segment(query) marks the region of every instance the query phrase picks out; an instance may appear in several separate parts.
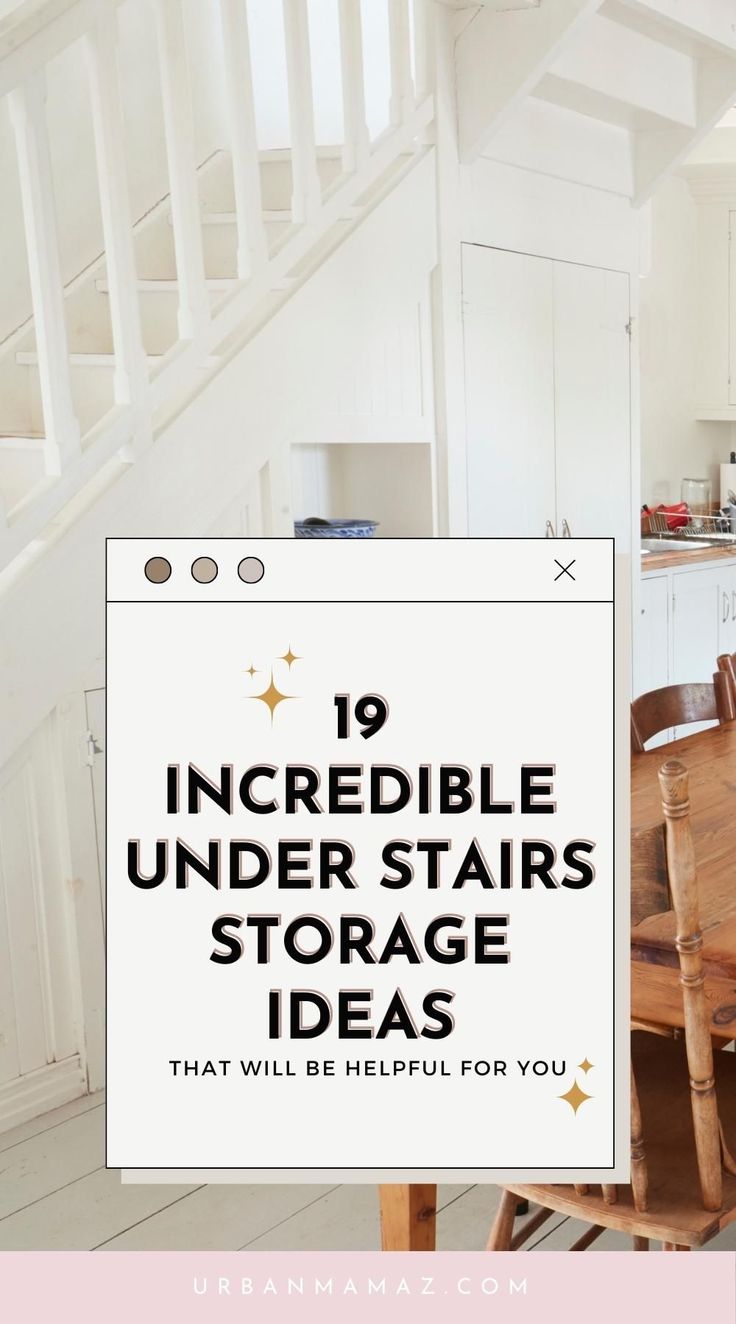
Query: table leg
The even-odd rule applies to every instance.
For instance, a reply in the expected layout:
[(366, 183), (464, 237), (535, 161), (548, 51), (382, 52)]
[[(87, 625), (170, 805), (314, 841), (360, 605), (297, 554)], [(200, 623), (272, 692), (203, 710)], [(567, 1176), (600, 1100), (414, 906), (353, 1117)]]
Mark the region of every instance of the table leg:
[(379, 1186), (381, 1218), (381, 1242), (383, 1251), (433, 1251), (435, 1247), (435, 1235), (437, 1186), (416, 1184), (408, 1185), (391, 1184)]

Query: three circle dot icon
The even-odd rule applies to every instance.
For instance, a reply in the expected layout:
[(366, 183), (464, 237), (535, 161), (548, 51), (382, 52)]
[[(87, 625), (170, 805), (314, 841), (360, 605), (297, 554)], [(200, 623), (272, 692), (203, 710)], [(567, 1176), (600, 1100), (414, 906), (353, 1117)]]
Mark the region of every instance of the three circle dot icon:
[[(195, 558), (190, 567), (190, 573), (195, 582), (202, 585), (210, 584), (216, 579), (219, 573), (218, 563), (210, 556), (205, 555)], [(166, 558), (157, 554), (146, 561), (144, 568), (145, 577), (154, 585), (162, 585), (170, 579), (173, 572), (171, 562)], [(237, 567), (237, 574), (241, 581), (248, 585), (254, 585), (264, 577), (265, 569), (263, 562), (256, 556), (247, 556), (240, 561)]]

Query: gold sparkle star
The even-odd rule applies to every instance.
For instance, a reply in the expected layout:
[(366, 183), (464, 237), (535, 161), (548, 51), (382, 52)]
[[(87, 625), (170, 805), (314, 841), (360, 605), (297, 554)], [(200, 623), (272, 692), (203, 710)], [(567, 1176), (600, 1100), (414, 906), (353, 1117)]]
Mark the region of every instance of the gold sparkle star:
[(586, 1056), (582, 1062), (578, 1066), (586, 1075), (589, 1070), (593, 1069), (594, 1064), (592, 1064)]
[(284, 655), (280, 655), (280, 659), (285, 661), (290, 669), (294, 661), (302, 659), (297, 655), (293, 654), (290, 644), (287, 651)]
[(252, 664), (249, 668), (245, 669), (247, 674), (248, 674), (252, 677), (257, 673), (257, 669), (254, 668)]
[(250, 696), (252, 699), (259, 700), (265, 703), (270, 710), (272, 723), (276, 707), (285, 700), (296, 696), (288, 696), (279, 691), (274, 683), (273, 672), (271, 672), (271, 678), (269, 686), (262, 694)]
[(593, 1097), (585, 1093), (579, 1086), (576, 1080), (572, 1087), (565, 1094), (558, 1096), (561, 1100), (567, 1101), (576, 1114), (581, 1105), (587, 1100)]

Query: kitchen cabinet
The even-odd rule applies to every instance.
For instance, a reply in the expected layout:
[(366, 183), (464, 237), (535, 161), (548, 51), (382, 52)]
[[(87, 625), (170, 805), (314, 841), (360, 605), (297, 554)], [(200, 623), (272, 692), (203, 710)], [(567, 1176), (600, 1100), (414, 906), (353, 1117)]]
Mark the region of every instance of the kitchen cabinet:
[(646, 693), (669, 684), (669, 627), (670, 589), (668, 575), (657, 576), (648, 574), (642, 577), (639, 599), (640, 621), (634, 659), (634, 694)]
[(469, 533), (482, 536), (615, 536), (621, 549), (631, 544), (629, 277), (623, 273), (467, 243), (463, 248), (463, 298), (466, 399)]
[[(736, 652), (736, 563), (723, 559), (695, 567), (679, 566), (660, 573), (644, 573), (640, 587), (639, 608), (634, 644), (634, 694), (641, 694), (668, 684), (681, 684), (711, 681), (719, 653)], [(664, 733), (657, 743), (686, 732), (682, 730)], [(689, 734), (707, 724), (686, 727)]]
[[(671, 593), (670, 580), (666, 574), (658, 576), (646, 574), (642, 579), (639, 597), (639, 625), (635, 635), (633, 693), (637, 695), (663, 687), (670, 683), (669, 661), (670, 653), (670, 611)], [(649, 743), (649, 749), (672, 738), (671, 730), (667, 729)]]

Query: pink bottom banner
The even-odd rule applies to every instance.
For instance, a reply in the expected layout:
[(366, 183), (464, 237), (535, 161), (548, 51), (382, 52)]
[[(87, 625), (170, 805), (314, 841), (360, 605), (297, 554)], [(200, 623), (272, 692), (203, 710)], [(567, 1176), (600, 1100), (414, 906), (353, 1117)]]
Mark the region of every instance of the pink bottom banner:
[(732, 1324), (736, 1317), (736, 1257), (733, 1253), (675, 1254), (651, 1253), (541, 1253), (537, 1255), (494, 1253), (311, 1253), (7, 1252), (0, 1255), (0, 1299), (3, 1319), (33, 1324), (67, 1315), (78, 1324), (130, 1324), (131, 1320), (171, 1319), (180, 1324), (208, 1321), (331, 1321), (428, 1322), (492, 1321), (537, 1324), (563, 1317), (567, 1324), (668, 1320), (668, 1324), (690, 1324), (706, 1310), (711, 1324)]

